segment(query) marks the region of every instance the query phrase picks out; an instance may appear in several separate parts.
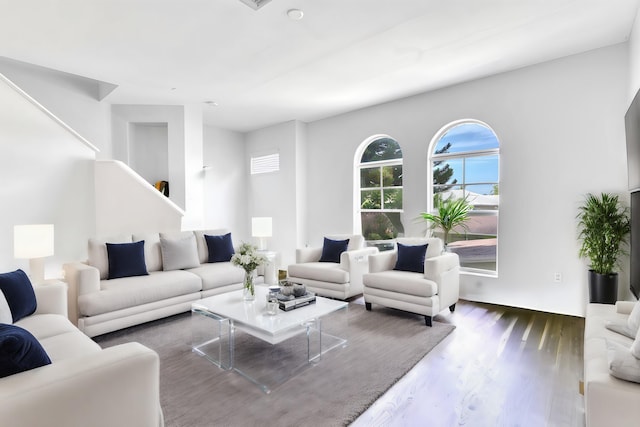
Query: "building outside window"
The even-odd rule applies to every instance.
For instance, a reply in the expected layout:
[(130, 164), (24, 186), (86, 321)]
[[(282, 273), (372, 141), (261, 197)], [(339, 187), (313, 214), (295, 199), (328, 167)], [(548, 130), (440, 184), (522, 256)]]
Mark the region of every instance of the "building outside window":
[(391, 240), (404, 233), (401, 217), (403, 206), (403, 178), (402, 151), (398, 142), (391, 138), (385, 136), (375, 138), (366, 144), (359, 160), (358, 175), (359, 220), (362, 234), (369, 245), (378, 247), (382, 250), (394, 248)]
[(466, 270), (497, 274), (497, 257), (499, 202), (499, 142), (495, 134), (485, 123), (469, 120), (453, 123), (443, 128), (432, 141), (429, 162), (432, 174), (432, 182), (430, 194), (434, 211), (443, 199), (466, 197), (473, 207), (467, 225), (467, 229), (457, 228), (449, 235), (448, 250), (457, 253), (460, 257), (461, 266)]

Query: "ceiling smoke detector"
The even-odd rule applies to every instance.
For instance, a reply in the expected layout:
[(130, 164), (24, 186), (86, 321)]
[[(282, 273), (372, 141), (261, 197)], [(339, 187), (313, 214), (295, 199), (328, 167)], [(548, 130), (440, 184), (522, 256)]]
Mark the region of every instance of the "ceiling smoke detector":
[(259, 9), (271, 1), (272, 0), (239, 0), (243, 3), (255, 10)]

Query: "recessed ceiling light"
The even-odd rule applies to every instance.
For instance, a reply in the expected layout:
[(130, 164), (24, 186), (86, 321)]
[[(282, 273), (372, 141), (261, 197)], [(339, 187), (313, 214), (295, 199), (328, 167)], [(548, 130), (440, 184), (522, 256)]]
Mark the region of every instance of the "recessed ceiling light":
[(204, 101), (204, 104), (209, 105), (207, 106), (213, 107), (218, 106), (218, 103), (214, 101), (208, 100), (210, 101)]
[(302, 10), (296, 9), (291, 9), (287, 11), (287, 16), (292, 20), (300, 20), (303, 18), (304, 14)]

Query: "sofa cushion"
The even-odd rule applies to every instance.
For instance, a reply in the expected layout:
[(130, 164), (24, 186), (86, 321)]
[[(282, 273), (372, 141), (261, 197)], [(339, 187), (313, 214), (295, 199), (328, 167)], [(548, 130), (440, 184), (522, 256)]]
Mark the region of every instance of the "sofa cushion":
[(57, 314), (35, 314), (24, 318), (14, 324), (27, 330), (39, 340), (45, 339), (49, 337), (58, 335), (79, 330), (65, 317)]
[(340, 263), (340, 255), (348, 249), (349, 239), (343, 240), (333, 240), (325, 237), (324, 240), (321, 258), (320, 258), (319, 262), (323, 262)]
[(162, 258), (159, 233), (138, 233), (133, 235), (133, 242), (144, 241), (144, 252), (146, 267), (148, 272), (157, 271), (162, 271)]
[(373, 273), (368, 273), (363, 276), (363, 283), (368, 287), (391, 291), (406, 294), (424, 297), (430, 297), (436, 295), (438, 290), (436, 283), (425, 278), (423, 274), (412, 272), (393, 270), (389, 270)]
[(195, 235), (190, 232), (176, 237), (166, 237), (163, 235), (160, 236), (160, 241), (163, 263), (163, 270), (168, 271), (198, 267), (200, 264), (198, 256)]
[(14, 271), (0, 274), (0, 290), (4, 294), (12, 315), (13, 323), (35, 312), (37, 306), (36, 299), (32, 284), (24, 271), (20, 269)]
[(79, 313), (84, 316), (92, 316), (166, 299), (198, 292), (202, 290), (202, 280), (197, 276), (189, 272), (180, 270), (153, 272), (146, 276), (140, 276), (101, 281), (101, 290), (78, 296), (78, 305)]
[(223, 235), (210, 235), (206, 234), (204, 235), (208, 251), (208, 263), (226, 262), (230, 261), (234, 253), (235, 253), (230, 232)]
[(202, 266), (187, 270), (190, 273), (197, 275), (202, 281), (202, 289), (203, 291), (225, 286), (235, 284), (242, 283), (244, 278), (244, 270), (231, 264), (230, 262), (217, 262), (202, 265)]
[(7, 301), (5, 297), (3, 292), (0, 291), (0, 323), (10, 324), (13, 323), (12, 314)]
[(100, 274), (100, 279), (107, 279), (108, 275), (108, 256), (106, 246), (106, 242), (113, 243), (132, 243), (132, 235), (123, 234), (123, 235), (112, 236), (105, 238), (90, 238), (88, 242), (88, 263), (99, 270)]
[(425, 255), (427, 250), (428, 244), (420, 245), (414, 245), (410, 246), (397, 243), (397, 258), (394, 270), (406, 271), (420, 273), (424, 273), (424, 267)]
[(108, 256), (109, 268), (108, 279), (115, 279), (124, 277), (141, 276), (148, 274), (145, 262), (144, 245), (144, 241), (140, 241), (133, 243), (106, 243)]
[(325, 262), (310, 262), (308, 263), (294, 264), (289, 266), (288, 273), (289, 277), (294, 278), (302, 278), (326, 282), (343, 284), (349, 282), (349, 273), (346, 271), (340, 268), (340, 264)]
[(44, 349), (33, 335), (23, 328), (13, 325), (0, 324), (0, 378), (28, 370), (50, 364), (51, 361)]
[(229, 233), (229, 229), (211, 229), (207, 230), (196, 230), (192, 233), (196, 236), (196, 241), (198, 253), (200, 264), (204, 264), (208, 262), (208, 248), (204, 236), (205, 234), (210, 235), (223, 235)]
[(98, 352), (102, 350), (100, 346), (86, 335), (76, 328), (75, 330), (59, 334), (38, 340), (49, 356), (53, 363), (63, 360)]

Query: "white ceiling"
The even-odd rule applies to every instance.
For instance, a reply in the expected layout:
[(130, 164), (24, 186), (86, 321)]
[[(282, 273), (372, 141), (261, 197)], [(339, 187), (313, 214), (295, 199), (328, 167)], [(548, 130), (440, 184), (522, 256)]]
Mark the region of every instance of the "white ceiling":
[[(202, 104), (207, 124), (242, 132), (294, 119), (307, 122), (402, 97), (592, 49), (623, 42), (630, 36), (639, 0), (273, 0), (257, 11), (236, 0), (0, 0), (0, 55), (6, 57), (118, 85), (104, 101), (116, 104)], [(293, 7), (305, 11), (301, 21), (291, 21), (285, 12)], [(217, 106), (206, 106), (204, 101), (216, 101)]]

